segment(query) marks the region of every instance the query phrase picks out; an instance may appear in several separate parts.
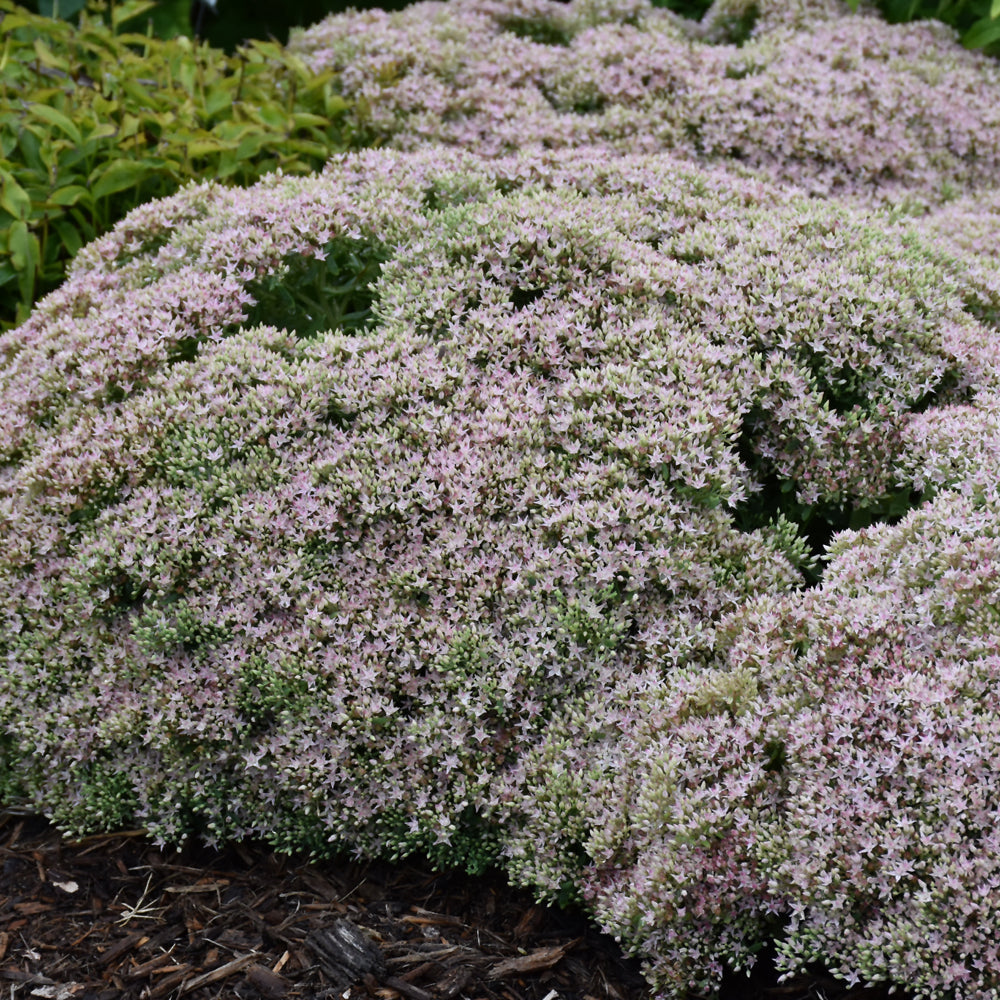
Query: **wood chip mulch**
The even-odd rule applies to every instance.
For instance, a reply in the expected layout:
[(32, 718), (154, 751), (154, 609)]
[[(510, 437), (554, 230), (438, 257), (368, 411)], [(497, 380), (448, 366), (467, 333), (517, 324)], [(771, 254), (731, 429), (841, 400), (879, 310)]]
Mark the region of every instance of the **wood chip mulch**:
[[(193, 845), (182, 852), (157, 850), (139, 830), (68, 842), (38, 817), (0, 812), (0, 1000), (181, 1000), (594, 1000), (651, 1000), (639, 966), (581, 916), (538, 906), (527, 893), (510, 888), (499, 875), (478, 878), (437, 873), (417, 864), (314, 862), (277, 855), (261, 845), (239, 844), (220, 851)], [(882, 1000), (885, 991), (846, 990), (835, 982), (812, 976), (781, 985), (765, 970), (754, 978), (727, 982), (722, 1000)]]

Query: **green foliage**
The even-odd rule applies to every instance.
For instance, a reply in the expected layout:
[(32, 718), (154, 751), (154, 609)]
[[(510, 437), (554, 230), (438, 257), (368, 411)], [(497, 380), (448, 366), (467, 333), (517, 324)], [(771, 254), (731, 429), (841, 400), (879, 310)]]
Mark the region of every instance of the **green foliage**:
[(877, 523), (897, 524), (911, 511), (920, 506), (928, 497), (906, 486), (876, 499), (840, 503), (826, 502), (803, 504), (796, 499), (796, 483), (761, 471), (763, 464), (750, 456), (749, 461), (761, 477), (764, 487), (734, 511), (735, 522), (741, 530), (749, 532), (764, 528), (776, 533), (775, 542), (801, 571), (807, 583), (814, 585), (820, 581), (828, 560), (827, 547), (836, 534), (845, 530), (857, 531)]
[(388, 855), (394, 860), (420, 856), (438, 870), (460, 869), (475, 877), (500, 866), (501, 844), (497, 829), (472, 806), (466, 806), (460, 810), (445, 836), (431, 824), (411, 824), (402, 810), (388, 810), (383, 820)]
[(386, 248), (359, 240), (341, 239), (328, 243), (312, 258), (297, 256), (286, 261), (283, 269), (248, 287), (257, 304), (250, 309), (247, 326), (266, 325), (295, 331), (298, 337), (310, 337), (332, 330), (355, 330), (368, 325), (375, 296), (371, 286), (379, 276), (381, 264), (390, 257)]
[(309, 699), (309, 684), (295, 664), (286, 663), (279, 666), (262, 656), (253, 656), (241, 666), (236, 705), (253, 729), (261, 729), (277, 719), (294, 714), (294, 710)]
[(693, 20), (700, 20), (712, 4), (712, 0), (652, 0), (653, 6), (671, 10), (683, 17)]
[(128, 776), (113, 770), (97, 761), (90, 769), (90, 780), (82, 783), (80, 790), (80, 800), (76, 807), (78, 828), (90, 828), (96, 831), (101, 830), (101, 822), (109, 820), (119, 829), (127, 826), (136, 809), (136, 796)]
[(167, 599), (157, 602), (147, 602), (137, 616), (134, 633), (137, 645), (140, 650), (151, 655), (172, 650), (179, 647), (196, 656), (202, 655), (204, 651), (222, 643), (228, 636), (227, 630), (211, 622), (206, 622), (196, 610), (180, 602), (174, 595)]
[(276, 852), (284, 854), (305, 854), (310, 860), (324, 860), (338, 855), (345, 855), (352, 849), (352, 845), (342, 842), (332, 835), (329, 827), (324, 818), (315, 814), (310, 807), (296, 803), (295, 805), (285, 804), (276, 807), (273, 817), (273, 830), (266, 836), (266, 841)]
[[(962, 44), (969, 49), (978, 49), (994, 56), (1000, 56), (1000, 0), (877, 0), (877, 6), (890, 23), (906, 23), (914, 20), (932, 18), (937, 19), (954, 28), (960, 33)], [(861, 0), (848, 0), (849, 7), (856, 11)]]
[(0, 801), (10, 804), (15, 804), (27, 801), (28, 795), (23, 782), (23, 778), (18, 772), (17, 766), (23, 755), (17, 748), (14, 738), (5, 731), (0, 733)]
[[(411, 0), (381, 0), (376, 4), (372, 2), (351, 3), (346, 0), (295, 0), (291, 3), (276, 4), (269, 0), (242, 0), (238, 4), (222, 0), (213, 12), (206, 15), (198, 26), (197, 35), (213, 46), (232, 54), (249, 39), (271, 39), (283, 44), (287, 42), (290, 28), (313, 25), (332, 13), (341, 13), (349, 7), (378, 7), (389, 10), (398, 10), (408, 5)], [(193, 25), (190, 18), (191, 0), (144, 0), (142, 13), (145, 23), (151, 24), (154, 36), (166, 39), (192, 34)], [(48, 17), (76, 21), (87, 4), (87, 0), (25, 0), (24, 6), (33, 12)]]
[(498, 867), (501, 856), (501, 846), (498, 831), (471, 807), (467, 807), (462, 811), (449, 843), (434, 842), (426, 847), (428, 860), (438, 868), (459, 867), (465, 870), (468, 874), (477, 876)]
[(35, 301), (60, 283), (71, 256), (137, 205), (170, 194), (190, 180), (214, 179), (246, 185), (268, 171), (310, 173), (347, 145), (341, 121), (347, 104), (338, 93), (333, 73), (309, 73), (304, 64), (275, 43), (251, 42), (232, 56), (182, 37), (168, 41), (118, 30), (151, 9), (146, 0), (133, 0), (112, 8), (112, 23), (105, 23), (96, 6), (81, 12), (79, 26), (34, 14), (5, 0), (0, 4), (0, 329), (22, 322)]
[(453, 694), (470, 688), (478, 690), (482, 697), (484, 704), (488, 705), (498, 719), (504, 719), (508, 714), (505, 707), (502, 684), (491, 668), (495, 652), (488, 640), (479, 635), (473, 627), (461, 631), (452, 642), (446, 654), (439, 659), (436, 665), (442, 674), (444, 687)]
[(233, 53), (246, 39), (273, 39), (281, 43), (287, 42), (291, 28), (311, 26), (332, 13), (339, 13), (351, 8), (363, 8), (376, 7), (387, 10), (399, 10), (407, 6), (412, 0), (320, 0), (296, 0), (290, 3), (277, 4), (270, 0), (220, 0), (215, 13), (204, 26), (202, 36), (212, 45)]
[[(68, 789), (50, 815), (51, 820), (64, 832), (71, 832), (75, 836), (82, 836), (108, 829), (124, 829), (132, 825), (137, 806), (137, 796), (128, 775), (117, 769), (102, 755), (87, 763), (74, 778), (72, 790)], [(31, 787), (38, 776), (29, 769), (27, 781), (30, 802), (35, 796)]]
[(569, 599), (558, 589), (554, 594), (558, 609), (557, 616), (561, 630), (575, 643), (598, 654), (611, 653), (618, 647), (627, 630), (628, 621), (623, 616), (614, 616), (614, 610), (622, 601), (617, 585), (609, 585), (596, 592), (592, 601)]
[(505, 29), (522, 38), (526, 38), (545, 45), (568, 46), (572, 39), (572, 31), (566, 26), (555, 20), (542, 19), (512, 15), (502, 19), (501, 23)]

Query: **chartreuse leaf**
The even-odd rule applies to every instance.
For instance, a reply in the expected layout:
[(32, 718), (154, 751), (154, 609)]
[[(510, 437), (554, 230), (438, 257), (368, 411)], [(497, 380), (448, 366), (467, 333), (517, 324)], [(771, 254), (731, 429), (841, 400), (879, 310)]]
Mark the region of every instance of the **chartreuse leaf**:
[(3, 20), (0, 23), (0, 35), (6, 35), (20, 28), (36, 26), (36, 19), (22, 11), (5, 11)]
[(323, 127), (329, 124), (328, 119), (322, 116), (311, 113), (303, 112), (291, 115), (291, 119), (295, 126), (302, 128), (315, 127)]
[(190, 141), (187, 145), (187, 151), (189, 156), (194, 157), (204, 157), (215, 153), (219, 153), (232, 148), (235, 144), (211, 137), (203, 139), (198, 139)]
[(245, 160), (256, 156), (267, 142), (268, 136), (264, 133), (260, 131), (256, 131), (242, 138), (236, 151), (236, 156), (238, 160)]
[(133, 105), (144, 109), (156, 111), (158, 107), (151, 92), (141, 85), (131, 80), (126, 80), (121, 83), (121, 88), (124, 93), (133, 103)]
[(119, 158), (106, 165), (96, 168), (92, 174), (90, 190), (94, 200), (131, 188), (135, 188), (152, 172), (150, 166), (144, 161)]
[(90, 192), (86, 187), (76, 184), (72, 184), (58, 189), (50, 195), (48, 199), (49, 203), (61, 206), (70, 206), (82, 201), (85, 203), (92, 203), (93, 197)]
[(197, 73), (196, 66), (190, 60), (186, 60), (178, 65), (178, 78), (184, 90), (188, 93), (194, 93), (196, 89)]
[(68, 66), (65, 60), (58, 57), (40, 38), (35, 38), (33, 44), (34, 54), (39, 63), (47, 68), (66, 71)]
[(120, 24), (134, 19), (153, 10), (158, 5), (152, 0), (126, 0), (125, 3), (116, 4), (116, 23)]
[(31, 212), (31, 200), (28, 194), (9, 170), (0, 167), (0, 206), (16, 220), (24, 220), (28, 218)]
[(14, 268), (18, 271), (22, 271), (34, 266), (37, 261), (37, 252), (33, 252), (32, 238), (26, 223), (22, 220), (17, 220), (10, 225), (8, 232), (8, 250)]
[(29, 110), (33, 115), (42, 119), (60, 130), (78, 145), (83, 143), (83, 138), (77, 126), (64, 114), (53, 107), (40, 104), (32, 104)]
[(280, 130), (287, 129), (288, 123), (287, 116), (283, 108), (279, 104), (271, 103), (260, 106), (255, 117), (268, 126), (276, 130)]
[(29, 231), (26, 223), (22, 220), (17, 220), (9, 227), (8, 238), (8, 248), (12, 265), (17, 274), (21, 303), (18, 313), (21, 319), (25, 315), (28, 303), (32, 301), (33, 297), (36, 273), (41, 254), (38, 239)]
[(230, 121), (221, 122), (213, 131), (215, 135), (225, 142), (237, 142), (241, 140), (247, 135), (254, 132), (258, 128), (254, 124), (247, 122)]
[(317, 158), (323, 156), (326, 147), (321, 143), (302, 140), (286, 140), (278, 147), (276, 147), (276, 152), (281, 154), (284, 161), (291, 160), (290, 154), (299, 154), (308, 158)]
[(81, 228), (72, 224), (69, 220), (64, 218), (55, 220), (53, 225), (65, 250), (67, 257), (73, 257), (81, 249), (83, 242), (81, 235)]
[(86, 142), (98, 142), (104, 139), (118, 138), (118, 126), (107, 117), (116, 117), (120, 109), (117, 103), (103, 100), (99, 101), (95, 98), (94, 103), (93, 114), (88, 117), (87, 128), (84, 134)]
[(1000, 20), (993, 20), (984, 18), (976, 22), (961, 38), (962, 45), (970, 49), (979, 49), (991, 44), (1000, 40)]
[(230, 107), (232, 103), (232, 96), (227, 89), (219, 88), (206, 95), (205, 100), (205, 113), (210, 116), (214, 116), (219, 114)]
[(125, 140), (137, 135), (142, 130), (142, 119), (135, 115), (125, 112), (122, 117), (119, 132), (119, 140)]
[(0, 158), (6, 159), (17, 146), (17, 134), (7, 121), (0, 119), (0, 123), (3, 127), (0, 133)]

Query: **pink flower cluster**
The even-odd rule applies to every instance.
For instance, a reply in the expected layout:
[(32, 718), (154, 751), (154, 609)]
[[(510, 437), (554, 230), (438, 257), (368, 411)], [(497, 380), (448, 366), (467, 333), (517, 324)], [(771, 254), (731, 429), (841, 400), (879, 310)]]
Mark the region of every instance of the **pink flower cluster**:
[[(0, 344), (0, 799), (25, 798), (72, 832), (143, 823), (161, 839), (263, 837), (278, 847), (397, 856), (418, 852), (475, 870), (495, 864), (548, 899), (575, 894), (638, 955), (663, 996), (715, 989), (724, 968), (747, 969), (768, 942), (788, 972), (819, 961), (845, 980), (898, 983), (921, 996), (981, 1000), (1000, 991), (1000, 781), (1000, 564), (1000, 285), (994, 264), (1000, 195), (979, 186), (996, 166), (997, 72), (928, 27), (896, 28), (803, 3), (784, 27), (772, 2), (745, 46), (709, 44), (741, 10), (735, 0), (692, 30), (637, 1), (455, 0), (399, 13), (344, 14), (300, 36), (298, 44), (369, 105), (357, 122), (398, 147), (337, 157), (315, 178), (269, 177), (244, 192), (204, 183), (139, 209), (79, 255), (68, 281)], [(350, 261), (383, 261), (351, 328), (323, 330), (321, 316), (356, 284)], [(843, 525), (819, 565), (815, 549), (824, 517)], [(798, 58), (805, 86), (779, 85)], [(901, 497), (916, 508), (875, 524)], [(896, 132), (860, 141), (873, 120)], [(910, 109), (893, 125), (881, 101)]]
[[(699, 25), (640, 1), (552, 0), (419, 2), (396, 14), (374, 11), (336, 15), (294, 36), (290, 46), (314, 67), (341, 72), (344, 93), (357, 102), (353, 127), (367, 140), (412, 150), (426, 144), (455, 145), (491, 156), (524, 149), (602, 145), (620, 152), (672, 152), (702, 162), (730, 160), (815, 196), (849, 196), (914, 205), (936, 204), (970, 185), (991, 187), (1000, 172), (1000, 71), (993, 60), (961, 50), (950, 31), (930, 21), (892, 27), (874, 16), (851, 16), (845, 4), (828, 0), (773, 1), (751, 4), (743, 0), (718, 0)], [(753, 33), (745, 45), (739, 31), (753, 23)]]
[(795, 972), (817, 962), (849, 983), (896, 983), (918, 996), (990, 997), (1000, 984), (995, 927), (1000, 919), (1000, 797), (995, 774), (1000, 744), (998, 607), (1000, 603), (1000, 503), (993, 466), (991, 487), (971, 495), (950, 491), (899, 524), (839, 535), (821, 588), (752, 600), (721, 624), (710, 669), (676, 673), (661, 683), (621, 698), (618, 718), (624, 735), (606, 781), (620, 796), (593, 812), (588, 897), (603, 922), (626, 940), (641, 940), (652, 976), (668, 991), (711, 987), (722, 971), (720, 957), (736, 968), (752, 965), (758, 946), (775, 942), (779, 968)]

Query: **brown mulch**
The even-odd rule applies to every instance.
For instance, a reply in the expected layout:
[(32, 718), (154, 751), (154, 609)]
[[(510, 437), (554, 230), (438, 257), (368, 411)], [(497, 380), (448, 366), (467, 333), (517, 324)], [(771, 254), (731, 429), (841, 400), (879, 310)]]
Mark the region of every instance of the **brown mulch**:
[[(499, 875), (478, 878), (434, 872), (414, 863), (312, 862), (276, 855), (264, 846), (243, 844), (220, 850), (192, 846), (182, 852), (158, 850), (138, 830), (68, 842), (38, 817), (0, 812), (0, 1000), (35, 997), (67, 1000), (451, 1000), (649, 1000), (650, 993), (637, 964), (581, 916), (538, 906), (527, 893), (510, 888)], [(883, 991), (846, 990), (837, 982), (809, 976), (780, 986), (765, 967), (756, 977), (727, 982), (722, 1000), (882, 1000)]]

